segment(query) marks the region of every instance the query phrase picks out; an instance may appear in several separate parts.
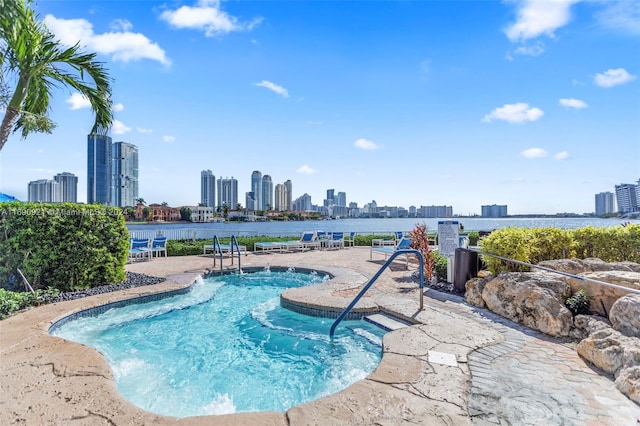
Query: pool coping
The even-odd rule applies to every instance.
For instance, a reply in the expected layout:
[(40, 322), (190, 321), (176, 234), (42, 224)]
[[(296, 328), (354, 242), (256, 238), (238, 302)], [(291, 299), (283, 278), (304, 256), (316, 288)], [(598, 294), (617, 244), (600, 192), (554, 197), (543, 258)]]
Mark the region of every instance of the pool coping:
[[(462, 424), (471, 424), (465, 403), (470, 381), (467, 354), (480, 347), (501, 341), (501, 335), (489, 327), (475, 326), (464, 345), (456, 343), (457, 336), (447, 339), (442, 336), (437, 339), (421, 324), (385, 334), (382, 360), (373, 373), (338, 393), (294, 407), (284, 412), (262, 412), (179, 418), (163, 416), (145, 411), (125, 400), (116, 389), (111, 370), (105, 359), (95, 349), (50, 335), (49, 328), (65, 318), (88, 309), (168, 292), (188, 289), (198, 277), (213, 271), (206, 269), (169, 275), (163, 283), (46, 305), (21, 313), (0, 322), (0, 352), (3, 368), (0, 398), (0, 405), (8, 408), (0, 417), (0, 423), (7, 424), (15, 422), (61, 424), (75, 419), (90, 422), (100, 419), (116, 424), (212, 424), (259, 424), (272, 425), (332, 423), (368, 423), (385, 419), (446, 419)], [(335, 311), (343, 309), (351, 300), (350, 294), (368, 280), (367, 274), (347, 268), (318, 265), (303, 265), (330, 274), (334, 277), (326, 282), (301, 289), (290, 289), (282, 293), (283, 300), (301, 306)], [(420, 323), (440, 321), (442, 329), (451, 319), (438, 314), (422, 320), (415, 300), (400, 299), (383, 291), (375, 290), (357, 305), (357, 309), (387, 311)], [(429, 361), (429, 350), (436, 348), (454, 354), (458, 362), (456, 366), (443, 365)]]

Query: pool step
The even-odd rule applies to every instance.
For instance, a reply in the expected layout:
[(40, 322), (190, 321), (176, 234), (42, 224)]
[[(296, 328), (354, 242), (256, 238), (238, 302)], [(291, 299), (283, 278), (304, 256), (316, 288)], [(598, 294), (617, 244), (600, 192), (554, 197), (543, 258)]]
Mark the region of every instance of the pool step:
[(373, 324), (387, 331), (393, 331), (405, 327), (412, 325), (412, 324), (386, 314), (382, 313), (376, 313), (364, 317), (364, 320)]

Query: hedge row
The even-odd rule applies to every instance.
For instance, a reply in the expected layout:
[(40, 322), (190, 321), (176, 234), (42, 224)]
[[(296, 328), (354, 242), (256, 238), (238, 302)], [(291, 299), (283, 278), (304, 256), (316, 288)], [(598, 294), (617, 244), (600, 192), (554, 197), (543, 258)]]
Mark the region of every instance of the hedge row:
[[(569, 230), (548, 227), (542, 228), (505, 228), (494, 231), (489, 235), (482, 238), (479, 242), (483, 252), (489, 253), (531, 264), (536, 264), (542, 261), (567, 258), (577, 258), (581, 259), (593, 257), (598, 258), (606, 262), (625, 261), (640, 263), (640, 225), (629, 225), (605, 228), (588, 227)], [(496, 274), (502, 271), (529, 271), (528, 267), (503, 260), (484, 254), (482, 259), (492, 273)]]
[(89, 288), (93, 286), (124, 281), (125, 277), (124, 266), (128, 257), (129, 235), (120, 208), (95, 205), (83, 205), (71, 203), (42, 204), (36, 203), (8, 202), (0, 205), (0, 287), (11, 289), (23, 289), (23, 284), (17, 272), (18, 267), (23, 273), (34, 289), (54, 288), (60, 291), (68, 291)]

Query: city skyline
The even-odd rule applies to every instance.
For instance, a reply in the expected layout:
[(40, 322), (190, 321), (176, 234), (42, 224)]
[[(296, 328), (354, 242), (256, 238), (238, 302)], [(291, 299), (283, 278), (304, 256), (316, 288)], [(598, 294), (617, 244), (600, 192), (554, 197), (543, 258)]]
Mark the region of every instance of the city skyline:
[[(338, 188), (360, 205), (373, 201), (388, 206), (451, 205), (457, 215), (479, 214), (482, 205), (508, 205), (510, 215), (594, 212), (594, 194), (613, 191), (616, 185), (636, 182), (640, 165), (640, 2), (567, 1), (550, 3), (521, 0), (506, 2), (238, 2), (196, 1), (169, 5), (156, 2), (60, 2), (45, 0), (32, 5), (53, 33), (66, 44), (80, 43), (104, 61), (114, 80), (115, 121), (109, 137), (139, 146), (139, 196), (151, 202), (187, 205), (198, 203), (200, 171), (210, 169), (217, 176), (240, 176), (240, 202), (244, 204), (248, 178), (254, 170), (267, 170), (274, 184), (288, 180), (294, 182), (293, 201), (307, 193), (319, 205), (327, 188)], [(0, 191), (27, 200), (28, 182), (45, 179), (64, 169), (78, 177), (78, 202), (87, 202), (89, 179), (86, 161), (86, 138), (93, 120), (86, 101), (70, 90), (53, 91), (51, 119), (59, 125), (51, 135), (35, 134), (24, 140), (12, 133), (0, 156)]]

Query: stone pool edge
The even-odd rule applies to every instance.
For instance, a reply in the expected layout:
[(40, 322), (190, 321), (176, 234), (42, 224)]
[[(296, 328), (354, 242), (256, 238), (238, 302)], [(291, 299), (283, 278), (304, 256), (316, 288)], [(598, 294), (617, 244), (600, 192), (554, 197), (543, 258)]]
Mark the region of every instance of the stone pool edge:
[[(434, 346), (432, 340), (422, 327), (416, 326), (385, 335), (385, 348), (381, 362), (371, 375), (336, 394), (294, 407), (284, 413), (276, 412), (241, 413), (230, 415), (192, 417), (180, 419), (149, 413), (128, 402), (116, 389), (111, 370), (105, 359), (92, 348), (52, 336), (48, 332), (51, 325), (65, 317), (93, 307), (138, 297), (187, 288), (200, 276), (211, 271), (203, 270), (169, 275), (163, 283), (130, 289), (38, 307), (0, 322), (0, 360), (3, 366), (0, 405), (6, 408), (0, 416), (0, 424), (20, 423), (61, 424), (72, 420), (116, 424), (249, 424), (278, 425), (325, 422), (371, 422), (375, 419), (448, 418), (459, 423), (469, 423), (465, 400), (469, 385), (469, 370), (464, 362), (455, 368), (429, 364), (426, 348)], [(345, 291), (360, 287), (368, 277), (351, 269), (314, 265), (306, 266), (316, 270), (330, 273), (334, 279), (316, 286), (329, 287), (300, 295), (301, 303), (317, 305), (323, 297), (329, 297), (331, 308), (345, 307), (351, 299), (339, 295)], [(394, 312), (393, 306), (385, 306), (384, 297), (373, 295), (366, 303)], [(460, 361), (465, 361), (467, 354), (477, 347), (467, 345), (458, 347)], [(438, 395), (420, 389), (436, 377)], [(298, 299), (290, 295), (289, 300)]]

